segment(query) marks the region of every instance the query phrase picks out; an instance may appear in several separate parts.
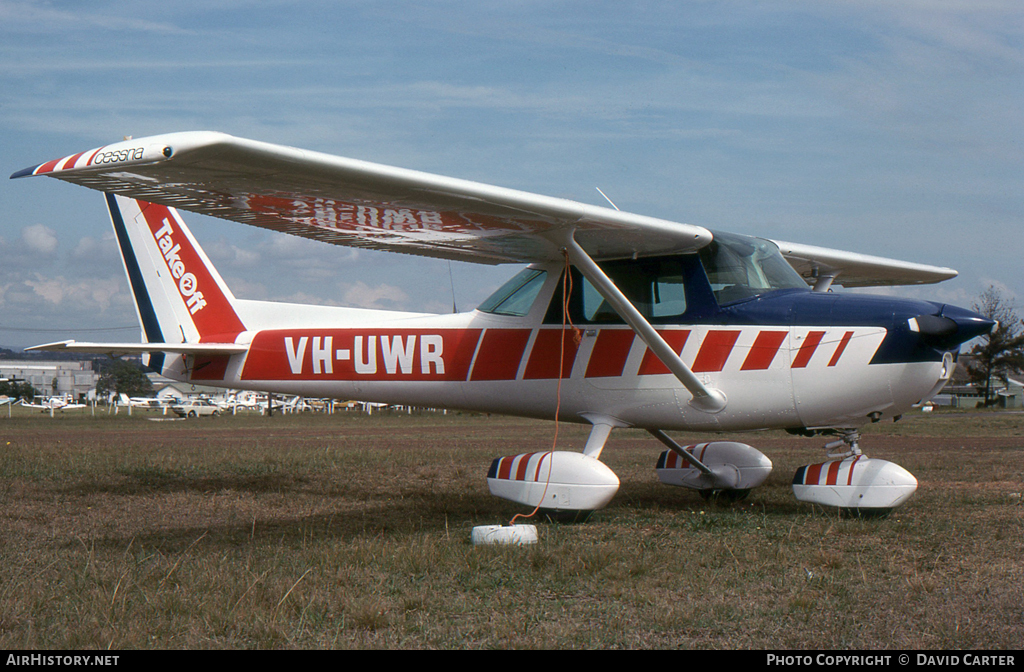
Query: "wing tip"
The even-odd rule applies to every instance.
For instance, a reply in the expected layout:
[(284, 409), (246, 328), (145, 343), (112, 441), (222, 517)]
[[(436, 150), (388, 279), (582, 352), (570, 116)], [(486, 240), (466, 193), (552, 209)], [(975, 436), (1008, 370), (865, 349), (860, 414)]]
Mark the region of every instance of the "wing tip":
[(74, 340), (64, 340), (55, 342), (48, 343), (27, 347), (23, 350), (28, 351), (59, 350), (66, 349), (77, 342)]
[(32, 176), (34, 176), (36, 172), (42, 164), (36, 164), (36, 165), (17, 171), (10, 176), (10, 179), (17, 179)]

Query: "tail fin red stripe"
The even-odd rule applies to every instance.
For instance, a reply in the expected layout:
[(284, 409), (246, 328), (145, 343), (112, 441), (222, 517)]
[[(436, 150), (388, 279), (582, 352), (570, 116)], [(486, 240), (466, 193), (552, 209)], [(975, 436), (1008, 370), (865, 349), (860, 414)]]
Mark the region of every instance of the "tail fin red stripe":
[(219, 340), (232, 338), (246, 329), (228, 299), (210, 272), (206, 264), (168, 207), (162, 205), (138, 202), (150, 231), (163, 255), (164, 263), (168, 269), (199, 333), (202, 341), (216, 334)]

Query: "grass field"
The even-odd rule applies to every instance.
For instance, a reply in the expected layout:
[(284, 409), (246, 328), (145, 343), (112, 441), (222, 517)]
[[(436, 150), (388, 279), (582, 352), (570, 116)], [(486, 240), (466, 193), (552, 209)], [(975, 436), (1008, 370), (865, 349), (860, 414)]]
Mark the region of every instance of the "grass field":
[[(583, 525), (539, 524), (540, 543), (529, 547), (475, 547), (468, 542), (472, 526), (507, 522), (521, 508), (489, 495), (484, 476), (493, 457), (550, 448), (552, 423), (472, 415), (243, 416), (173, 422), (84, 412), (51, 418), (17, 409), (12, 419), (0, 415), (0, 649), (419, 647), (423, 648), (929, 648), (1018, 649), (1024, 637), (1024, 415), (977, 412), (920, 414), (866, 430), (862, 446), (869, 455), (896, 461), (917, 476), (921, 486), (910, 501), (885, 520), (858, 520), (795, 501), (789, 483), (796, 466), (821, 459), (824, 439), (802, 439), (775, 432), (740, 436), (769, 455), (776, 467), (770, 479), (747, 500), (726, 509), (707, 504), (695, 493), (658, 484), (653, 467), (662, 446), (643, 432), (617, 429), (602, 457), (623, 482), (613, 503)], [(580, 450), (586, 430), (562, 425), (559, 448)], [(680, 435), (689, 443), (709, 437)]]

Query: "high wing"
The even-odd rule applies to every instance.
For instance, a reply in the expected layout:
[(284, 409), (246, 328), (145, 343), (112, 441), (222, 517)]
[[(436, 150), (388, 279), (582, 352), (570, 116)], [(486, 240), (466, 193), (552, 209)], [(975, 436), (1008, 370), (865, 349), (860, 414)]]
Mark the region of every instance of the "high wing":
[(773, 240), (789, 263), (811, 284), (823, 278), (830, 278), (834, 284), (850, 287), (864, 287), (888, 285), (904, 285), (937, 283), (957, 276), (957, 272), (953, 269), (895, 260), (803, 244), (785, 242)]
[[(527, 263), (557, 260), (572, 239), (595, 260), (690, 252), (710, 244), (713, 233), (704, 228), (541, 195), (208, 132), (185, 132), (128, 140), (51, 161), (15, 173), (12, 178), (45, 175), (103, 191), (336, 244), (482, 263)], [(779, 243), (787, 259), (812, 283), (822, 274), (848, 286), (933, 283), (955, 276), (954, 270), (802, 245)]]
[(713, 235), (704, 228), (493, 186), (207, 132), (187, 132), (130, 140), (56, 160), (14, 174), (11, 178), (44, 174), (91, 188), (332, 243), (484, 263), (524, 263), (560, 259), (565, 236), (575, 230), (576, 240), (599, 259), (687, 251), (708, 245)]

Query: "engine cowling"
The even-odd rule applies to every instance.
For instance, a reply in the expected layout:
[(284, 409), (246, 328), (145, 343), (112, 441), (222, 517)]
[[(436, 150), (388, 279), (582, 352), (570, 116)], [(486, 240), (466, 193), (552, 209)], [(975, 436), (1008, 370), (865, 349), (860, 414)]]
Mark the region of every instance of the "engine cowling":
[(496, 458), (492, 463), (487, 478), (490, 491), (492, 495), (533, 507), (540, 505), (544, 509), (559, 511), (591, 511), (603, 508), (612, 500), (620, 485), (619, 479), (611, 469), (598, 460), (580, 453), (561, 451), (549, 451)]
[(842, 459), (801, 466), (796, 471), (792, 485), (794, 494), (798, 500), (821, 505), (868, 512), (887, 512), (905, 502), (916, 490), (918, 484), (916, 478), (900, 465), (884, 460), (855, 455)]

